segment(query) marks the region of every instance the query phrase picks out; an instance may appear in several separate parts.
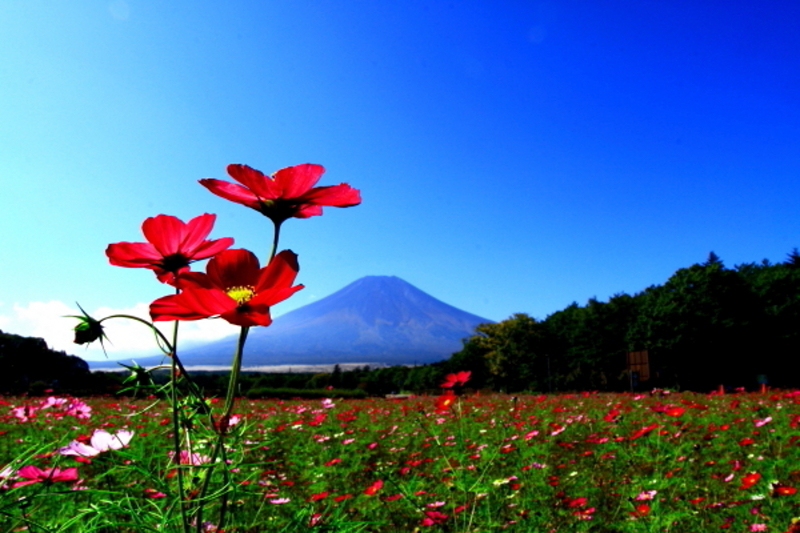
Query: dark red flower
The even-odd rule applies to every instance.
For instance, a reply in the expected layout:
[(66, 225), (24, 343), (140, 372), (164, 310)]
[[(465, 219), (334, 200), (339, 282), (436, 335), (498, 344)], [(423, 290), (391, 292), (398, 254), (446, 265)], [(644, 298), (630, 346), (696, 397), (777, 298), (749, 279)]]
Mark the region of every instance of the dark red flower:
[(459, 371), (461, 372), (447, 374), (444, 379), (446, 380), (439, 387), (446, 388), (451, 388), (458, 385), (463, 385), (470, 379), (471, 375), (471, 371)]
[(278, 225), (290, 217), (303, 218), (322, 214), (322, 206), (348, 207), (357, 205), (361, 203), (360, 191), (344, 183), (332, 186), (314, 187), (324, 172), (323, 166), (312, 164), (304, 164), (283, 168), (269, 176), (246, 165), (232, 164), (227, 167), (228, 174), (242, 185), (215, 179), (201, 179), (200, 183), (216, 195), (259, 211)]
[(286, 250), (275, 256), (266, 267), (260, 268), (258, 259), (251, 251), (240, 249), (221, 251), (207, 263), (207, 273), (189, 272), (177, 277), (176, 285), (181, 290), (179, 294), (161, 297), (150, 304), (150, 313), (153, 321), (184, 320), (194, 320), (218, 316), (233, 324), (241, 326), (267, 326), (271, 323), (270, 306), (286, 299), (304, 286), (292, 286), (299, 270), (296, 253)]
[(213, 240), (205, 240), (212, 228), (217, 215), (205, 214), (193, 218), (186, 223), (175, 217), (163, 214), (148, 218), (142, 223), (142, 231), (148, 242), (140, 243), (121, 242), (109, 245), (106, 250), (110, 263), (115, 266), (146, 268), (153, 270), (161, 282), (173, 284), (176, 276), (181, 273), (188, 272), (190, 263), (199, 260), (207, 259), (228, 248), (233, 244), (234, 240), (229, 237)]

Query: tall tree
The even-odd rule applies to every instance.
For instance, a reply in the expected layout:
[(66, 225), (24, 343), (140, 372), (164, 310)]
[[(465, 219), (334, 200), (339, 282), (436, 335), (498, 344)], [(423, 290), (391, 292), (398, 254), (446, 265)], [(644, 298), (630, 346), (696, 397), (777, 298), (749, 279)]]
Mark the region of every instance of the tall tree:
[(708, 389), (720, 383), (745, 385), (755, 381), (755, 376), (760, 370), (755, 341), (758, 327), (761, 323), (759, 319), (758, 299), (751, 289), (735, 271), (725, 269), (721, 262), (713, 261), (678, 270), (663, 286), (651, 287), (644, 291), (641, 312), (631, 331), (631, 343), (638, 349), (649, 349), (654, 369), (665, 385), (697, 390)]

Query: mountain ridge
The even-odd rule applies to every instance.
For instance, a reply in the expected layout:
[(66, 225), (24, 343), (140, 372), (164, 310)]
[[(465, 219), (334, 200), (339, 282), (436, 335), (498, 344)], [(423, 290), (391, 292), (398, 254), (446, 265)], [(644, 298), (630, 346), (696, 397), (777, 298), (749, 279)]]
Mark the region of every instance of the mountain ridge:
[[(396, 276), (364, 276), (326, 297), (277, 317), (269, 328), (251, 328), (245, 348), (245, 367), (295, 364), (306, 365), (345, 363), (364, 363), (390, 365), (429, 363), (445, 359), (461, 348), (461, 340), (472, 335), (476, 325), (492, 321), (464, 311), (439, 300)], [(181, 351), (181, 358), (186, 366), (228, 365), (238, 337), (234, 335), (199, 346), (195, 346)], [(137, 358), (141, 365), (155, 364), (161, 356)], [(116, 361), (90, 363), (93, 368), (117, 367)]]

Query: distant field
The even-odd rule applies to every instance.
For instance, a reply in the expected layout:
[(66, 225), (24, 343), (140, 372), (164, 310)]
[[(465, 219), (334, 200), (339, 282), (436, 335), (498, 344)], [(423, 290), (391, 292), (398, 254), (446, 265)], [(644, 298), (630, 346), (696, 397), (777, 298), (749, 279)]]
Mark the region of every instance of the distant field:
[[(759, 394), (602, 394), (519, 396), (465, 396), (444, 412), (436, 413), (435, 398), (310, 401), (239, 401), (237, 411), (243, 418), (235, 427), (230, 491), (231, 509), (227, 531), (458, 531), (615, 532), (788, 531), (791, 519), (800, 514), (800, 390)], [(0, 531), (11, 531), (24, 525), (23, 515), (39, 523), (29, 531), (101, 531), (104, 524), (116, 524), (114, 531), (143, 531), (145, 526), (121, 525), (124, 514), (133, 508), (138, 519), (177, 514), (168, 509), (176, 482), (168, 457), (170, 426), (166, 404), (103, 398), (85, 398), (92, 410), (88, 419), (63, 414), (56, 408), (41, 408), (25, 421), (14, 408), (41, 404), (42, 398), (5, 397), (0, 405), (0, 470), (10, 464), (0, 496)], [(82, 463), (51, 452), (100, 426), (112, 431), (125, 427), (136, 432), (128, 447)], [(83, 490), (70, 491), (71, 483), (35, 484), (11, 489), (15, 470), (23, 465), (77, 467)], [(58, 525), (93, 508), (102, 507), (105, 519), (87, 517), (79, 523), (59, 529)], [(196, 442), (193, 452), (207, 453), (203, 442)]]

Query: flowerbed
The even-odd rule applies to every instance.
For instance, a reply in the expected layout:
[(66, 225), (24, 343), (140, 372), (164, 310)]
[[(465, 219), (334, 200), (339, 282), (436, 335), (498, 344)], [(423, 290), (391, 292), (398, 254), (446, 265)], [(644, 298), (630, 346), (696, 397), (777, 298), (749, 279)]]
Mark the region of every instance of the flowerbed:
[[(227, 504), (225, 531), (496, 531), (709, 531), (792, 531), (800, 482), (800, 391), (703, 395), (657, 391), (651, 394), (463, 395), (443, 406), (436, 398), (341, 400), (238, 400), (235, 416), (229, 420), (230, 449), (215, 461), (228, 465), (224, 499), (210, 493), (209, 512), (192, 526), (199, 531), (216, 531), (217, 505)], [(199, 494), (213, 441), (192, 442), (189, 451), (177, 460), (169, 454), (173, 428), (167, 402), (110, 398), (5, 398), (0, 401), (0, 530), (14, 531), (177, 531), (180, 520), (175, 501), (175, 472), (183, 470), (186, 499)], [(95, 455), (63, 453), (74, 442), (99, 449)]]

